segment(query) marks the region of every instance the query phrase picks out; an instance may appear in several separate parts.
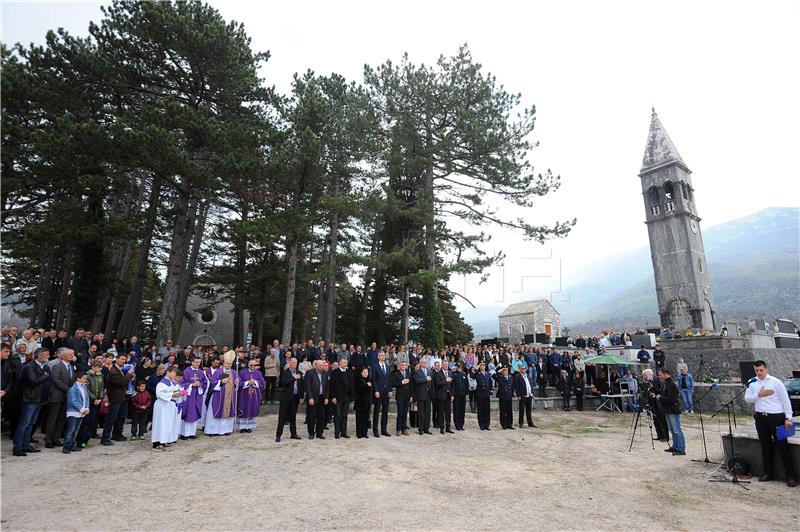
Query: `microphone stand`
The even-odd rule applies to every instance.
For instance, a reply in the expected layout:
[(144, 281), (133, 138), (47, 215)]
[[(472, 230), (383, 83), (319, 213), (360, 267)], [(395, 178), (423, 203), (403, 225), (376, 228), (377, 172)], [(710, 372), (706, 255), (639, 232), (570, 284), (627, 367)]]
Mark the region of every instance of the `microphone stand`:
[[(711, 420), (718, 415), (724, 410), (726, 410), (727, 414), (729, 433), (731, 456), (729, 463), (732, 462), (735, 457), (734, 440), (731, 423), (732, 413), (734, 410), (734, 403), (748, 387), (749, 383), (743, 389), (734, 396), (730, 401), (725, 404), (711, 416)], [(730, 482), (739, 486), (746, 490), (750, 490), (742, 484), (751, 482), (748, 480), (740, 480), (736, 472), (735, 467), (727, 467), (729, 464), (725, 464), (728, 472), (733, 474), (731, 479), (723, 477), (714, 479), (709, 479), (710, 482)], [(735, 413), (732, 414), (735, 418)]]
[(701, 430), (701, 434), (703, 445), (705, 458), (702, 460), (693, 459), (692, 461), (698, 462), (702, 462), (708, 464), (713, 463), (709, 460), (708, 456), (706, 439), (704, 429), (704, 424), (702, 411), (701, 406), (701, 402), (711, 391), (717, 387), (717, 385), (715, 382), (703, 395), (694, 402), (693, 406), (696, 406), (699, 417)]

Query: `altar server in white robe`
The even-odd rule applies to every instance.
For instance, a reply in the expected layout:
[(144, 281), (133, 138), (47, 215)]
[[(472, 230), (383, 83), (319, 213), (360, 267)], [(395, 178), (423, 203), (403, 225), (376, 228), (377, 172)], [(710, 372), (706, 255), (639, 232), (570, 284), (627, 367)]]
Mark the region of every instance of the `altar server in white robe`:
[(154, 449), (162, 448), (177, 441), (179, 435), (180, 421), (179, 401), (186, 392), (176, 380), (178, 367), (172, 365), (167, 369), (165, 377), (156, 385), (156, 399), (154, 404), (151, 437)]

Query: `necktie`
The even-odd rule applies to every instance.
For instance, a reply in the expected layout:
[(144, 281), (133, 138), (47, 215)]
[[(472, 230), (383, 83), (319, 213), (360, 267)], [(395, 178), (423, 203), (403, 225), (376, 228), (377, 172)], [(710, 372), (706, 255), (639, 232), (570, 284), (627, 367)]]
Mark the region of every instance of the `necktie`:
[(383, 374), (385, 375), (386, 373), (384, 364), (381, 364), (381, 369)]

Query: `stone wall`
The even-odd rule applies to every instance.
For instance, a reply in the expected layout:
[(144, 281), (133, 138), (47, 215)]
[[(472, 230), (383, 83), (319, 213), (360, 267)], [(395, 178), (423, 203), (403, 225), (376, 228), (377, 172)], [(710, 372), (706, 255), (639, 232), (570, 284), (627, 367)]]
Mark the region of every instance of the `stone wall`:
[(526, 334), (545, 333), (545, 323), (549, 323), (552, 328), (551, 335), (553, 338), (560, 335), (560, 318), (558, 312), (548, 306), (536, 312), (499, 317), (499, 337), (508, 338), (509, 343), (514, 345), (522, 343)]
[[(667, 368), (672, 371), (676, 370), (677, 359), (681, 356), (689, 366), (689, 370), (697, 381), (701, 381), (704, 375), (710, 375), (719, 379), (721, 383), (741, 383), (741, 375), (739, 362), (747, 361), (764, 360), (770, 368), (770, 374), (783, 380), (792, 376), (792, 371), (800, 369), (800, 349), (771, 349), (749, 348), (712, 349), (677, 349), (665, 350)], [(701, 356), (703, 361), (702, 371), (698, 372)]]

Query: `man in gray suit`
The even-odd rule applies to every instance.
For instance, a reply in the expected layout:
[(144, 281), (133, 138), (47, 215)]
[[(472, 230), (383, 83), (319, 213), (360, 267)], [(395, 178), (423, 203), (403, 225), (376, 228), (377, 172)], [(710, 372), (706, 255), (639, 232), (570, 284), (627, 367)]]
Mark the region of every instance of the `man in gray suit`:
[(66, 416), (66, 399), (67, 393), (74, 382), (75, 371), (71, 363), (75, 358), (73, 349), (62, 347), (56, 351), (56, 358), (47, 364), (51, 377), (49, 405), (46, 429), (45, 447), (50, 448), (64, 445), (60, 439), (63, 432)]

